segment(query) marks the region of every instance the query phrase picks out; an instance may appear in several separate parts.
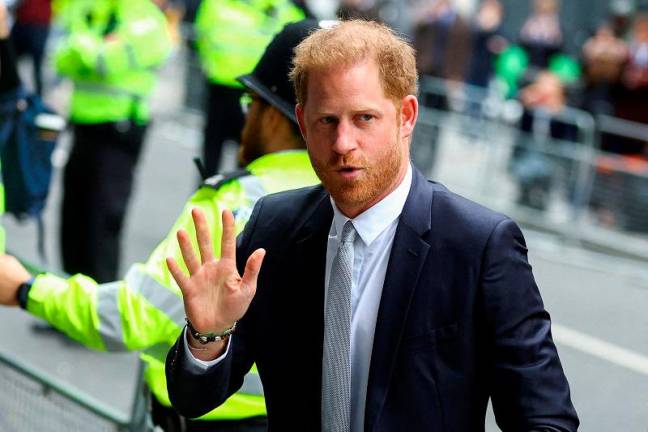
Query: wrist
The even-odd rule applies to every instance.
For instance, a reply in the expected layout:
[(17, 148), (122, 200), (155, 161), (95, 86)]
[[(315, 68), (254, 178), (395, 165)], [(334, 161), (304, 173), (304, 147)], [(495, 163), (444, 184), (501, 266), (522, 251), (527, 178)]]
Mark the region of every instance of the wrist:
[(27, 303), (30, 291), (36, 278), (32, 277), (29, 279), (19, 284), (16, 293), (16, 300), (19, 306), (23, 309), (27, 310)]
[(221, 331), (217, 332), (201, 332), (196, 329), (188, 318), (185, 318), (187, 325), (187, 332), (193, 341), (203, 345), (213, 342), (225, 341), (234, 333), (236, 329), (237, 323), (236, 321), (230, 326)]
[(223, 340), (210, 343), (204, 345), (199, 342), (190, 335), (187, 327), (185, 330), (186, 333), (185, 340), (189, 353), (196, 359), (207, 362), (212, 361), (220, 357), (224, 353), (229, 342), (228, 340)]

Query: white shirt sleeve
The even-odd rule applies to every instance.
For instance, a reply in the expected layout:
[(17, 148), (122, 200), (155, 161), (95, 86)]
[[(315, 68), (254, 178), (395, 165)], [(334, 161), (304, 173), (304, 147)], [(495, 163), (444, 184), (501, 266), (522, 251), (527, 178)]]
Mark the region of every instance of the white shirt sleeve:
[(231, 342), (233, 335), (228, 338), (226, 349), (224, 353), (216, 359), (209, 361), (204, 361), (197, 358), (193, 355), (189, 347), (187, 340), (187, 330), (186, 326), (183, 332), (183, 336), (181, 336), (185, 338), (184, 348), (186, 363), (188, 367), (194, 372), (201, 372), (205, 371), (209, 368), (221, 362), (225, 358), (229, 351)]

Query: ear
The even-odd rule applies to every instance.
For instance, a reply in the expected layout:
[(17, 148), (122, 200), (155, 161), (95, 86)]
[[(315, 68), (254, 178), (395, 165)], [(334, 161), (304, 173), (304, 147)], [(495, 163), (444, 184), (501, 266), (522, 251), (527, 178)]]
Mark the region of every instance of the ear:
[(417, 98), (413, 95), (408, 95), (401, 100), (401, 112), (400, 117), (401, 136), (405, 138), (410, 137), (414, 130), (418, 115), (418, 102)]
[(295, 106), (295, 113), (299, 127), (300, 131), (305, 142), (307, 141), (307, 135), (305, 126), (304, 115), (304, 110), (300, 103)]
[(279, 126), (281, 118), (283, 117), (283, 114), (275, 107), (271, 105), (264, 106), (263, 115), (263, 121), (267, 123), (271, 130), (276, 131)]

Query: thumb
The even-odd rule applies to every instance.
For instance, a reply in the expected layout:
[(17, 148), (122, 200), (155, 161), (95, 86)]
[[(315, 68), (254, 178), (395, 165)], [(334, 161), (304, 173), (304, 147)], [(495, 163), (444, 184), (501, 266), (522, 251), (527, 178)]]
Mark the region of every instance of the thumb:
[(255, 291), (258, 276), (266, 253), (265, 249), (260, 248), (254, 251), (247, 260), (242, 280), (243, 287), (247, 288), (251, 288)]

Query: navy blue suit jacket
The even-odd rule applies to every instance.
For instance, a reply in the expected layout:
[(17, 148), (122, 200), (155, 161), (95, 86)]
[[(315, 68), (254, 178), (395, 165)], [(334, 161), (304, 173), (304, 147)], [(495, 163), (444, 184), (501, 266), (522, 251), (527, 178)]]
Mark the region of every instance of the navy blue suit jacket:
[[(570, 391), (551, 337), (550, 321), (533, 277), (522, 233), (513, 221), (448, 191), (414, 170), (413, 183), (396, 231), (380, 303), (370, 367), (365, 416), (366, 432), (483, 431), (487, 400), (491, 397), (497, 421), (502, 431), (576, 431), (579, 422), (570, 399)], [(184, 366), (183, 339), (179, 340), (167, 357), (167, 379), (172, 404), (185, 416), (196, 417), (214, 408), (240, 387), (245, 374), (256, 361), (265, 392), (270, 431), (317, 431), (320, 427), (320, 406), (324, 297), (324, 269), (328, 234), (333, 216), (328, 193), (320, 186), (267, 196), (259, 201), (240, 239), (237, 253), (240, 270), (250, 253), (261, 246), (267, 250), (255, 297), (231, 342), (230, 352), (224, 360), (206, 373), (195, 375)]]

